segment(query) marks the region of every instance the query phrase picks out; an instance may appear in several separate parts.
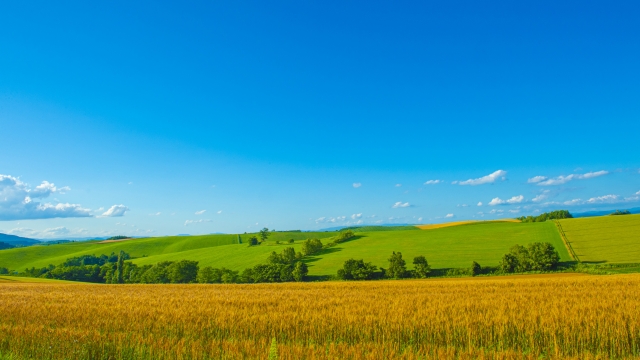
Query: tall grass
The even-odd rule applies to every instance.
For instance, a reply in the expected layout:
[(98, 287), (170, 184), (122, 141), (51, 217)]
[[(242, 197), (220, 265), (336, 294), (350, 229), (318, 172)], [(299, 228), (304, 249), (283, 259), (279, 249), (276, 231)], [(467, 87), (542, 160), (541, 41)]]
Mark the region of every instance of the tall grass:
[(634, 358), (640, 356), (640, 275), (620, 275), (616, 276), (566, 276), (478, 279), (470, 280), (345, 282), (236, 285), (119, 285), (0, 284), (0, 354), (13, 354), (15, 359), (267, 359), (275, 356), (279, 359), (458, 359), (619, 358)]

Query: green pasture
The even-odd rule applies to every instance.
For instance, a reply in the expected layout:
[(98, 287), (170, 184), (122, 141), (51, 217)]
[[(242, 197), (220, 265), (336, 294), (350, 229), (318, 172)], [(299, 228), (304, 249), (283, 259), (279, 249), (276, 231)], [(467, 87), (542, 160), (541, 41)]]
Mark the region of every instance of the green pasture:
[[(57, 265), (62, 263), (68, 258), (86, 255), (96, 255), (118, 253), (121, 249), (135, 258), (150, 259), (160, 255), (173, 259), (182, 260), (183, 253), (195, 257), (198, 253), (207, 254), (218, 253), (210, 249), (225, 245), (238, 244), (238, 236), (240, 241), (246, 243), (251, 236), (257, 236), (256, 234), (220, 235), (215, 235), (177, 236), (137, 239), (106, 243), (101, 243), (97, 241), (68, 243), (52, 245), (42, 245), (4, 250), (0, 250), (0, 267), (21, 271), (30, 267), (42, 268), (50, 264)], [(284, 242), (290, 239), (301, 240), (313, 237), (320, 238), (334, 236), (336, 232), (275, 232), (269, 239), (269, 243), (280, 241)], [(247, 245), (243, 244), (233, 249), (245, 249)]]
[(603, 216), (560, 220), (561, 225), (570, 244), (581, 262), (617, 263), (635, 263), (640, 262), (640, 215), (620, 215), (618, 216)]
[[(356, 232), (356, 237), (346, 242), (325, 250), (320, 254), (306, 259), (310, 275), (333, 275), (348, 258), (363, 259), (380, 267), (387, 267), (388, 259), (393, 251), (402, 252), (409, 269), (414, 256), (424, 255), (433, 268), (452, 268), (469, 267), (473, 260), (484, 266), (495, 266), (514, 243), (524, 245), (533, 242), (551, 242), (560, 253), (562, 260), (570, 260), (568, 253), (553, 222), (538, 223), (480, 222), (443, 228), (423, 230), (412, 227), (401, 227), (393, 230)], [(91, 254), (96, 255), (116, 253), (122, 250), (130, 254), (136, 264), (153, 264), (163, 261), (196, 260), (202, 266), (224, 267), (234, 270), (240, 270), (264, 262), (272, 251), (281, 252), (286, 246), (292, 246), (299, 252), (303, 240), (309, 238), (325, 239), (334, 236), (337, 232), (274, 232), (267, 243), (258, 246), (248, 247), (248, 238), (256, 234), (247, 234), (236, 235), (176, 236), (129, 240), (109, 243), (84, 242), (45, 246), (37, 246), (0, 251), (0, 266), (19, 271), (33, 267), (44, 267), (50, 264), (57, 265), (72, 257)], [(286, 243), (290, 238), (295, 241), (293, 245)]]
[(393, 251), (401, 252), (409, 268), (413, 268), (412, 261), (414, 257), (424, 254), (432, 268), (454, 268), (469, 267), (474, 260), (484, 266), (497, 266), (503, 255), (515, 244), (525, 245), (532, 242), (551, 242), (558, 251), (562, 261), (571, 261), (570, 257), (553, 222), (535, 223), (491, 222), (480, 222), (436, 229), (388, 231), (357, 233), (357, 237), (338, 246), (326, 250), (321, 254), (308, 260), (310, 275), (321, 275), (334, 274), (348, 258), (363, 259), (385, 269), (388, 265), (388, 259)]

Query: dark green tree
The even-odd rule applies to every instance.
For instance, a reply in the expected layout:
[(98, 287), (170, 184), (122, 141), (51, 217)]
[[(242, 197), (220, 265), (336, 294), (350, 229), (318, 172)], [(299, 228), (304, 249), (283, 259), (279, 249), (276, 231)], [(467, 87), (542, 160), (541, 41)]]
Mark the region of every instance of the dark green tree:
[(471, 276), (476, 276), (480, 274), (482, 269), (480, 265), (480, 264), (475, 261), (473, 261), (471, 266), (470, 271)]
[(303, 243), (301, 251), (304, 256), (308, 256), (317, 254), (318, 253), (322, 250), (323, 246), (321, 240), (317, 239), (308, 239)]
[(261, 229), (259, 233), (259, 236), (261, 240), (261, 242), (265, 242), (267, 239), (271, 234), (271, 233), (268, 228), (264, 227), (266, 228)]
[(308, 268), (306, 264), (300, 261), (296, 262), (293, 270), (293, 274), (292, 274), (295, 281), (301, 282), (305, 280), (308, 273)]
[(197, 276), (199, 268), (197, 261), (186, 260), (182, 260), (169, 265), (166, 270), (167, 278), (170, 283), (192, 283), (196, 281)]
[(544, 243), (536, 242), (528, 245), (528, 252), (531, 266), (531, 270), (538, 271), (548, 271), (556, 268), (559, 262), (560, 258), (558, 253), (553, 246), (549, 243)]
[(116, 273), (117, 271), (117, 278), (116, 280), (118, 284), (123, 284), (124, 282), (124, 265), (125, 255), (124, 251), (121, 250), (118, 257), (117, 266)]
[(431, 271), (431, 268), (427, 261), (427, 259), (423, 256), (419, 256), (414, 258), (413, 262), (414, 266), (414, 277), (419, 278), (427, 278)]
[(407, 273), (405, 260), (402, 258), (402, 254), (399, 252), (394, 252), (388, 260), (389, 262), (389, 267), (386, 271), (386, 276), (390, 278), (400, 279), (406, 277)]
[(362, 260), (350, 259), (344, 262), (343, 268), (338, 270), (337, 277), (343, 280), (369, 280), (374, 278), (377, 267), (370, 263), (366, 263)]
[(248, 241), (249, 245), (250, 246), (255, 246), (259, 244), (257, 237), (253, 236), (251, 238), (250, 236), (249, 243)]

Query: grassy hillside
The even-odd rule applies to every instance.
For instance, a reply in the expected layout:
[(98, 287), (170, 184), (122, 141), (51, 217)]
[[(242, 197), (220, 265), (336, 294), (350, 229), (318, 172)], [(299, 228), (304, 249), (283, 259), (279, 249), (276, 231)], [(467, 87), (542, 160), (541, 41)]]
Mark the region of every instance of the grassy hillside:
[(413, 230), (390, 232), (379, 232), (361, 233), (357, 238), (330, 249), (326, 253), (312, 259), (309, 263), (309, 270), (311, 275), (334, 274), (348, 258), (363, 259), (378, 266), (387, 267), (390, 254), (394, 251), (400, 251), (407, 262), (408, 268), (412, 268), (412, 260), (415, 256), (424, 255), (433, 268), (469, 267), (474, 260), (485, 266), (496, 266), (502, 257), (515, 244), (525, 245), (532, 242), (551, 242), (560, 254), (562, 261), (570, 261), (569, 254), (552, 222), (537, 223), (481, 222), (428, 230)]
[[(551, 242), (561, 254), (562, 260), (570, 260), (568, 253), (562, 242), (554, 223), (478, 222), (449, 227), (424, 230), (408, 227), (392, 231), (369, 231), (356, 233), (356, 237), (307, 260), (310, 275), (334, 275), (348, 258), (363, 259), (381, 267), (387, 267), (387, 260), (393, 251), (401, 251), (411, 269), (413, 256), (425, 255), (433, 268), (469, 267), (473, 260), (484, 266), (496, 265), (513, 244), (526, 244), (537, 241)], [(76, 243), (5, 250), (0, 251), (0, 266), (15, 270), (59, 264), (70, 257), (88, 254), (108, 254), (122, 250), (131, 254), (136, 264), (154, 264), (161, 261), (187, 260), (198, 260), (201, 266), (225, 267), (236, 271), (265, 262), (271, 251), (281, 252), (286, 246), (292, 246), (299, 252), (301, 245), (301, 240), (314, 237), (323, 238), (334, 236), (336, 232), (282, 232), (272, 234), (268, 243), (250, 248), (246, 243), (252, 234), (240, 235), (242, 244), (238, 244), (238, 235), (184, 236), (138, 239), (107, 243), (92, 242), (88, 243)], [(285, 242), (290, 239), (296, 240), (293, 246)]]
[[(334, 275), (348, 258), (363, 259), (378, 266), (387, 267), (388, 256), (394, 251), (401, 251), (411, 269), (413, 256), (425, 255), (433, 268), (469, 267), (472, 261), (477, 261), (482, 265), (497, 265), (503, 255), (515, 244), (527, 244), (531, 242), (551, 242), (559, 252), (563, 261), (569, 261), (570, 258), (553, 223), (535, 223), (482, 222), (430, 230), (421, 230), (377, 231), (358, 233), (356, 237), (307, 260), (310, 275)], [(153, 264), (161, 261), (187, 259), (199, 261), (201, 266), (225, 267), (236, 271), (264, 262), (271, 251), (279, 252), (289, 244), (276, 245), (271, 242), (267, 245), (248, 247), (244, 245), (230, 245), (152, 256), (134, 260), (137, 264)], [(298, 241), (293, 247), (299, 252), (300, 243)]]
[(640, 215), (624, 215), (620, 216), (609, 216), (593, 217), (559, 220), (571, 246), (580, 260), (584, 262), (633, 263), (640, 262)]
[[(0, 250), (0, 267), (5, 267), (14, 270), (22, 270), (33, 267), (45, 267), (50, 264), (57, 265), (69, 258), (84, 255), (96, 255), (116, 253), (123, 250), (136, 258), (175, 254), (176, 259), (183, 259), (181, 253), (190, 251), (194, 254), (198, 254), (201, 249), (208, 249), (204, 253), (211, 253), (211, 248), (238, 243), (238, 235), (202, 235), (200, 236), (176, 236), (125, 240), (116, 242), (82, 242), (43, 246), (36, 246), (4, 250)], [(311, 237), (327, 237), (335, 235), (335, 233), (285, 232), (274, 233), (270, 238), (271, 242), (280, 241), (285, 241), (289, 239), (299, 240)], [(241, 241), (247, 241), (252, 234), (240, 235)], [(247, 248), (244, 244), (236, 248)]]

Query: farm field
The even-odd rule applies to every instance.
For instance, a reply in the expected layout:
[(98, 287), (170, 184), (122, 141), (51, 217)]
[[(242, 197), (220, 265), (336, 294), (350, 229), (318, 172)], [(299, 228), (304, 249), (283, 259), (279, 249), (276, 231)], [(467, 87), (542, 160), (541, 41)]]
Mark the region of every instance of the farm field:
[(640, 299), (636, 293), (640, 283), (640, 275), (595, 276), (568, 274), (476, 279), (301, 283), (242, 285), (75, 285), (43, 283), (17, 284), (0, 283), (0, 354), (15, 359), (267, 359), (272, 348), (277, 350), (278, 359), (540, 359), (582, 359), (637, 358), (640, 354)]
[(561, 225), (571, 246), (580, 260), (584, 262), (625, 263), (640, 263), (640, 215), (623, 215), (621, 216), (604, 216), (559, 220)]

